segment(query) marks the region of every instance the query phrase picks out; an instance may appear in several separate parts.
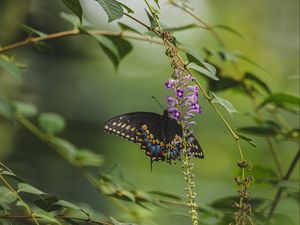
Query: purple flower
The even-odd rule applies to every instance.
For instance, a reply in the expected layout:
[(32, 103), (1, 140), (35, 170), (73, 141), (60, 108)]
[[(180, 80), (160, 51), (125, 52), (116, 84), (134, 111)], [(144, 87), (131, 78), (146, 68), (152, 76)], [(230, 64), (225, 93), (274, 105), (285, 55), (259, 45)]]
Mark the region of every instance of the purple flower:
[(174, 98), (169, 96), (165, 99), (167, 100), (167, 104), (171, 107), (175, 107), (177, 103), (177, 100)]
[(199, 89), (198, 85), (193, 85), (195, 86), (188, 86), (184, 89), (189, 90), (193, 91), (193, 92), (198, 94)]
[(199, 104), (197, 103), (192, 103), (190, 107), (189, 112), (192, 112), (201, 113), (201, 108)]
[(168, 89), (174, 87), (174, 85), (176, 81), (171, 79), (169, 79), (166, 83), (165, 81), (165, 85)]
[(191, 93), (193, 94), (189, 94), (185, 96), (185, 101), (193, 103), (197, 103), (198, 101), (198, 93)]
[(177, 97), (182, 98), (184, 95), (183, 89), (182, 88), (178, 88), (176, 91), (176, 93)]
[(176, 108), (171, 108), (170, 110), (169, 108), (169, 113), (170, 113), (172, 118), (176, 120), (178, 120), (180, 118), (181, 112)]

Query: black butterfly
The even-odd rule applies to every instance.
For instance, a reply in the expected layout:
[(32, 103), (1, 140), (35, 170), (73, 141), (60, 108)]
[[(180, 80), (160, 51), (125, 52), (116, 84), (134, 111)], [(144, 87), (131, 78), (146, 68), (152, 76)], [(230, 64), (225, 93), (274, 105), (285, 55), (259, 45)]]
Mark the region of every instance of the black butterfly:
[[(119, 136), (135, 143), (138, 143), (145, 152), (145, 154), (151, 158), (151, 166), (154, 161), (162, 160), (171, 163), (172, 160), (180, 160), (180, 150), (183, 149), (182, 140), (182, 127), (177, 122), (177, 121), (169, 117), (166, 109), (162, 116), (156, 113), (148, 112), (135, 112), (117, 116), (109, 120), (105, 123), (104, 130), (109, 133)], [(204, 158), (203, 152), (201, 147), (197, 140), (190, 134), (191, 141), (186, 148), (190, 148), (189, 154), (190, 154), (197, 158)]]

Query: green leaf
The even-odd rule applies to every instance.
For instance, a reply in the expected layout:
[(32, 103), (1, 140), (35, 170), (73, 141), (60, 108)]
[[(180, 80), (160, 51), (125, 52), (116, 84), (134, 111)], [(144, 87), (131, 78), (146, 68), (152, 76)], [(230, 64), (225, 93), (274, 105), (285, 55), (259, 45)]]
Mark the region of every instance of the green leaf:
[(13, 120), (15, 117), (15, 113), (12, 103), (8, 100), (0, 97), (0, 115), (1, 115), (7, 119), (9, 120)]
[(233, 28), (229, 26), (221, 24), (217, 24), (219, 25), (214, 25), (213, 28), (222, 29), (229, 32), (234, 35), (238, 37), (246, 39), (244, 38), (246, 38), (245, 35)]
[(120, 63), (125, 56), (131, 52), (133, 48), (131, 44), (126, 40), (119, 37), (103, 36), (93, 36), (98, 42), (100, 46), (111, 61), (116, 69), (117, 69)]
[(61, 11), (60, 16), (68, 22), (72, 24), (74, 28), (76, 28), (80, 27), (81, 22), (79, 18), (71, 14), (66, 13), (62, 12)]
[(160, 9), (159, 0), (154, 0), (154, 1), (159, 9)]
[(158, 195), (162, 197), (174, 199), (178, 200), (182, 200), (182, 198), (172, 193), (169, 193), (161, 191), (151, 191), (147, 193)]
[(36, 115), (38, 111), (36, 106), (32, 104), (18, 101), (14, 101), (13, 103), (14, 109), (15, 107), (16, 112), (22, 114), (23, 116), (30, 117), (36, 116)]
[(61, 224), (52, 214), (40, 209), (39, 209), (35, 211), (34, 210), (34, 215), (38, 217), (41, 217), (44, 221), (45, 219), (45, 224), (48, 224), (49, 222), (52, 223), (61, 225)]
[(1, 171), (0, 174), (2, 175), (11, 177), (18, 181), (23, 182), (23, 180), (11, 171), (5, 170), (3, 171)]
[(55, 137), (50, 142), (56, 146), (58, 146), (58, 150), (60, 154), (69, 160), (72, 161), (74, 160), (74, 156), (76, 155), (77, 151), (77, 149), (73, 144), (66, 140), (61, 138)]
[(119, 19), (123, 16), (123, 10), (122, 6), (118, 1), (114, 0), (97, 0), (97, 1), (104, 10), (108, 16), (109, 20), (107, 21), (110, 22)]
[(35, 34), (40, 37), (44, 37), (48, 35), (47, 34), (43, 32), (37, 30), (27, 25), (23, 24), (20, 25), (20, 26), (30, 37), (34, 35), (32, 34)]
[(75, 157), (76, 162), (83, 166), (94, 166), (98, 167), (102, 165), (103, 163), (103, 158), (102, 156), (91, 151), (87, 149), (80, 149), (76, 152)]
[(112, 217), (110, 217), (110, 219), (113, 225), (135, 225), (132, 223), (122, 223), (118, 221)]
[(82, 209), (78, 206), (70, 202), (62, 200), (58, 200), (60, 201), (55, 202), (55, 205), (57, 205), (61, 206), (65, 208), (68, 208), (76, 210), (80, 210)]
[(134, 12), (131, 8), (124, 4), (120, 2), (118, 2), (127, 12), (128, 13), (134, 13)]
[(237, 112), (237, 111), (229, 101), (220, 97), (219, 97), (215, 94), (212, 92), (210, 93), (212, 94), (214, 98), (213, 97), (212, 103), (216, 103), (221, 105), (222, 106), (231, 114), (235, 112)]
[(169, 27), (164, 29), (164, 31), (167, 31), (172, 32), (172, 33), (186, 30), (196, 28), (198, 27), (197, 24), (190, 24), (186, 25), (177, 27)]
[(211, 65), (207, 63), (203, 62), (202, 62), (205, 67), (205, 68), (195, 63), (189, 63), (187, 67), (192, 70), (204, 75), (205, 75), (210, 78), (215, 80), (219, 80), (219, 79), (216, 75), (216, 69)]
[(254, 147), (256, 147), (256, 145), (254, 141), (255, 141), (255, 140), (245, 135), (243, 135), (239, 133), (238, 134), (239, 137), (247, 142)]
[(154, 29), (158, 27), (158, 23), (157, 22), (147, 10), (145, 8), (145, 11), (147, 15), (150, 22), (150, 30), (156, 30)]
[(261, 136), (266, 137), (275, 136), (279, 133), (277, 131), (269, 127), (262, 127), (256, 126), (252, 126), (250, 127), (246, 127), (238, 128), (237, 130), (243, 133), (246, 133), (257, 136)]
[(65, 121), (63, 117), (57, 114), (53, 113), (42, 113), (39, 115), (38, 122), (40, 127), (46, 132), (50, 134), (55, 134), (59, 133), (63, 131), (66, 125)]
[(78, 17), (81, 22), (82, 20), (82, 11), (83, 13), (82, 9), (81, 4), (79, 0), (62, 0), (63, 3)]
[(11, 191), (11, 190), (6, 187), (2, 186), (0, 186), (0, 205), (12, 203), (16, 201), (17, 199), (17, 198), (16, 194)]
[(38, 195), (45, 194), (45, 193), (34, 187), (26, 183), (19, 183), (18, 186), (18, 192), (24, 192), (33, 194)]
[(267, 104), (267, 103), (271, 103), (276, 105), (277, 106), (288, 109), (291, 107), (295, 107), (299, 108), (300, 104), (300, 100), (299, 97), (283, 93), (276, 93), (278, 94), (274, 94), (268, 97), (260, 104), (259, 108), (260, 108)]
[(226, 90), (228, 89), (239, 88), (241, 87), (241, 82), (232, 78), (228, 77), (218, 77), (220, 78), (219, 81), (217, 81), (210, 79), (208, 80), (209, 84), (209, 89), (215, 92)]
[(59, 201), (59, 200), (56, 196), (46, 197), (48, 198), (43, 198), (43, 196), (40, 196), (40, 198), (34, 201), (34, 204), (41, 209), (48, 212), (55, 211), (57, 211), (61, 209), (61, 207), (62, 206), (58, 205), (53, 204)]
[(236, 53), (236, 56), (240, 59), (245, 61), (253, 65), (267, 73), (270, 74), (270, 72), (265, 68), (257, 63), (246, 56), (240, 53)]
[(273, 169), (269, 168), (259, 165), (253, 165), (251, 172), (251, 174), (254, 178), (256, 183), (269, 183), (269, 180), (279, 179), (278, 175)]
[(5, 70), (11, 75), (19, 81), (21, 81), (21, 73), (19, 69), (18, 68), (15, 63), (0, 59), (0, 67), (1, 67)]
[(261, 80), (256, 76), (253, 74), (249, 72), (246, 72), (245, 74), (245, 78), (246, 80), (250, 80), (257, 84), (259, 86), (269, 94), (271, 94), (271, 91), (267, 84)]

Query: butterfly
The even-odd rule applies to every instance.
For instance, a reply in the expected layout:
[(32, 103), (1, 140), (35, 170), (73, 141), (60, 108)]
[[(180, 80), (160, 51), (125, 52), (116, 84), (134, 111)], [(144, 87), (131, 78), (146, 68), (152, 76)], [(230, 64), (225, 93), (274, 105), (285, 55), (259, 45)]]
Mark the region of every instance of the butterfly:
[[(184, 148), (182, 140), (183, 131), (181, 125), (178, 124), (176, 120), (169, 117), (167, 109), (162, 115), (151, 112), (134, 112), (120, 115), (112, 118), (105, 123), (104, 130), (109, 133), (119, 136), (129, 141), (139, 144), (141, 149), (144, 150), (145, 154), (150, 157), (151, 167), (153, 162), (161, 160), (171, 163), (172, 160), (181, 160), (180, 155), (180, 150)], [(200, 145), (193, 135), (186, 138), (191, 140), (185, 146), (189, 149), (188, 153), (196, 158), (204, 158), (204, 154)]]

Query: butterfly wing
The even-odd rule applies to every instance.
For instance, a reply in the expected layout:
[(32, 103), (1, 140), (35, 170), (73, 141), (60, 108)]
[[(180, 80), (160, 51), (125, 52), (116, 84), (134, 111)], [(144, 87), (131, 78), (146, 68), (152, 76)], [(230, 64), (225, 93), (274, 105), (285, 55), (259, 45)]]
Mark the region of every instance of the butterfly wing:
[[(182, 142), (181, 139), (183, 134), (182, 129), (182, 128), (177, 122), (177, 121), (171, 118), (168, 118), (166, 140), (167, 143), (171, 143), (168, 146), (170, 153), (169, 158), (172, 159), (176, 160), (177, 158), (180, 159), (179, 150), (183, 148)], [(191, 135), (186, 139), (190, 141), (187, 144), (187, 148), (190, 148), (189, 154), (196, 158), (204, 158), (204, 155), (201, 147), (199, 143), (193, 135)]]
[(162, 128), (163, 130), (162, 116), (158, 114), (150, 112), (135, 112), (117, 116), (109, 120), (105, 123), (104, 130), (107, 132), (121, 137), (132, 142), (140, 144), (141, 149), (145, 150), (145, 153), (154, 160), (165, 160), (164, 151), (164, 143), (162, 139)]

